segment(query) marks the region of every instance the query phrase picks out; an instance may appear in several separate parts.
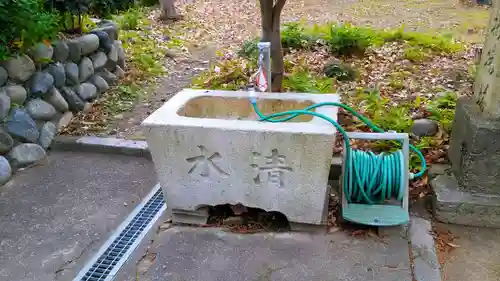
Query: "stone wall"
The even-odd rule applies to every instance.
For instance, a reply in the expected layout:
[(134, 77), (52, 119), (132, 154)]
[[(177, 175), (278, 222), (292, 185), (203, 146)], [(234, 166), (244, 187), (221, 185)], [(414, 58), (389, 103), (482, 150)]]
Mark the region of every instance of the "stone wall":
[(45, 155), (54, 137), (61, 128), (69, 123), (74, 113), (91, 109), (91, 103), (114, 84), (125, 74), (125, 59), (122, 43), (118, 40), (118, 30), (115, 24), (109, 21), (102, 21), (97, 28), (87, 34), (72, 39), (57, 41), (50, 44), (40, 43), (36, 45), (26, 54), (0, 62), (0, 121), (2, 125), (0, 129), (0, 185), (8, 181), (13, 171), (19, 168), (41, 160)]

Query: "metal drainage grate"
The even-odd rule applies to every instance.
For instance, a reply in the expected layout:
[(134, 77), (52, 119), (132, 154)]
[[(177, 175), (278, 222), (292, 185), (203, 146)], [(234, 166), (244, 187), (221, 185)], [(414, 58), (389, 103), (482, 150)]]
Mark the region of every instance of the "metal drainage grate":
[(113, 280), (116, 274), (146, 234), (166, 208), (162, 190), (157, 184), (147, 197), (134, 210), (117, 229), (96, 254), (87, 264), (73, 281), (106, 281)]

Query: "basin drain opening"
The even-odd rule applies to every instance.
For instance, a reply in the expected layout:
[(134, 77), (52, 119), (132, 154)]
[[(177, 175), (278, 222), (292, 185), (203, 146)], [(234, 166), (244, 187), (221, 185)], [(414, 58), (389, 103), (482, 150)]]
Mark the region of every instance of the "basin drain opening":
[(207, 225), (220, 226), (229, 228), (230, 231), (240, 233), (253, 233), (266, 231), (273, 232), (283, 232), (290, 231), (290, 224), (287, 218), (283, 213), (276, 211), (268, 211), (258, 208), (248, 207), (241, 204), (231, 205), (233, 204), (220, 204), (222, 205), (210, 206)]

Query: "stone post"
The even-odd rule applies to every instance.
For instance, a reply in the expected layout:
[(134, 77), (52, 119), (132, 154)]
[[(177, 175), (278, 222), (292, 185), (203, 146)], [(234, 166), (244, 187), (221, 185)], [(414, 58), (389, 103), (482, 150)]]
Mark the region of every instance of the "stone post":
[(433, 211), (437, 219), (444, 222), (468, 225), (492, 227), (500, 227), (500, 2), (496, 0), (493, 4), (485, 40), (474, 86), (474, 97), (461, 97), (458, 101), (452, 131), (449, 153), (451, 168), (448, 172), (433, 179), (431, 184), (435, 192)]
[(480, 64), (478, 68), (474, 89), (474, 94), (478, 108), (481, 113), (481, 115), (487, 118), (496, 119), (500, 118), (500, 50), (500, 9), (498, 1), (495, 1), (494, 7), (491, 12), (489, 23), (487, 30), (486, 39), (483, 47)]

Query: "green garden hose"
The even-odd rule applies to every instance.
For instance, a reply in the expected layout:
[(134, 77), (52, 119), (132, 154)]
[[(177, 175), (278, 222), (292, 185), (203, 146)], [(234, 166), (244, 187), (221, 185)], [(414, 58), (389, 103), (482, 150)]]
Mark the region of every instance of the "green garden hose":
[[(353, 149), (351, 148), (348, 137), (344, 129), (334, 120), (327, 116), (310, 110), (323, 106), (335, 106), (343, 108), (358, 118), (374, 131), (380, 133), (384, 132), (365, 117), (350, 107), (344, 104), (335, 102), (325, 102), (313, 105), (300, 110), (293, 110), (271, 114), (266, 116), (259, 110), (255, 96), (251, 95), (250, 100), (256, 113), (261, 118), (260, 121), (275, 122), (285, 122), (301, 115), (312, 115), (323, 119), (331, 123), (343, 136), (345, 144), (345, 164), (346, 170), (343, 174), (343, 179), (344, 193), (349, 203), (374, 204), (382, 203), (387, 200), (393, 199), (402, 200), (404, 195), (404, 187), (400, 185), (400, 180), (406, 171), (402, 171), (400, 164), (403, 158), (403, 154), (401, 150), (390, 153), (384, 152), (380, 154)], [(410, 179), (420, 177), (424, 174), (426, 167), (425, 159), (422, 153), (411, 144), (410, 147), (417, 155), (421, 160), (422, 166), (420, 171), (416, 174), (410, 173)]]

